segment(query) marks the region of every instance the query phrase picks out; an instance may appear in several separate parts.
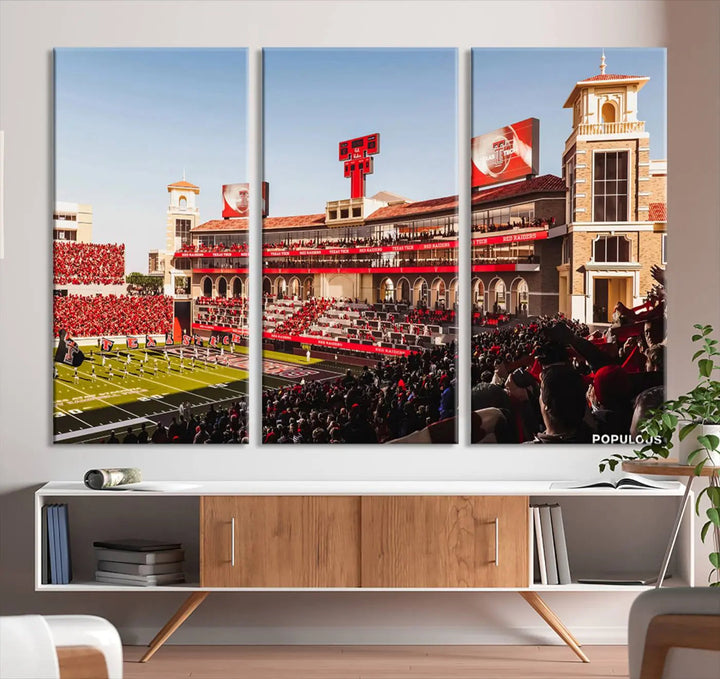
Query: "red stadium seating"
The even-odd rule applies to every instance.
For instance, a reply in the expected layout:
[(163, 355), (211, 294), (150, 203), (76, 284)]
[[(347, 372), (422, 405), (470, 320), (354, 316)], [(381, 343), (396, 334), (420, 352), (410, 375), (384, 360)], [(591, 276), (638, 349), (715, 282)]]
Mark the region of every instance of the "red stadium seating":
[(78, 295), (58, 296), (53, 298), (54, 336), (58, 336), (59, 330), (64, 328), (73, 338), (107, 335), (140, 334), (164, 333), (172, 329), (173, 317), (173, 302), (172, 297), (160, 295), (152, 296), (120, 296), (99, 294), (94, 296), (82, 296)]
[(125, 281), (125, 245), (67, 242), (54, 241), (53, 246), (54, 276), (54, 285), (122, 285)]

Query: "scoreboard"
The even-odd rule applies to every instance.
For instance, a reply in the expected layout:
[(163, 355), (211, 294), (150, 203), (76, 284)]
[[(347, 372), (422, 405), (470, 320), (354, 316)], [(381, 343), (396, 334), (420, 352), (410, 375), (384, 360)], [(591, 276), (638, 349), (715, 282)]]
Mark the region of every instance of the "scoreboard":
[(339, 160), (344, 162), (344, 176), (351, 179), (351, 198), (360, 198), (365, 196), (365, 175), (373, 173), (373, 160), (371, 156), (380, 152), (380, 133), (376, 133), (344, 141), (339, 143)]

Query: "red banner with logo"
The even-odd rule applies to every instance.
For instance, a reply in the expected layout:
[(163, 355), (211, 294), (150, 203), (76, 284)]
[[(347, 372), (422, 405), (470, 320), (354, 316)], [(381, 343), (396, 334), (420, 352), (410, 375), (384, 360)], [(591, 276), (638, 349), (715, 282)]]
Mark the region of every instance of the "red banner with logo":
[(539, 119), (530, 118), (500, 128), (472, 139), (472, 187), (481, 187), (509, 181), (538, 173), (539, 163)]

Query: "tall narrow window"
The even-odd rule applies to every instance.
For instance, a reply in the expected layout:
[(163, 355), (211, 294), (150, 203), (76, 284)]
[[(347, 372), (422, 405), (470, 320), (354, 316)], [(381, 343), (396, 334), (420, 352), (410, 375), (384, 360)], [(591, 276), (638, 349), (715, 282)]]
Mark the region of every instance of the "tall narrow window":
[(190, 234), (191, 220), (185, 219), (175, 219), (175, 234), (176, 238), (180, 238), (182, 244), (190, 244)]
[(594, 221), (603, 222), (628, 221), (628, 151), (610, 151), (608, 152), (595, 152), (594, 157), (594, 175), (593, 188), (594, 210)]

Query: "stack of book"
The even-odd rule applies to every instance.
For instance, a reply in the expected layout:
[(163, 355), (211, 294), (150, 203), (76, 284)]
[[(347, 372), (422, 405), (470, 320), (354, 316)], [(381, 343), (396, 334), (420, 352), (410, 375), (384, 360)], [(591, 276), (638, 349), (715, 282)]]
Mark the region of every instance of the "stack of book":
[(185, 580), (183, 571), (184, 551), (181, 544), (139, 539), (129, 539), (110, 541), (97, 541), (93, 543), (97, 560), (96, 581), (110, 584), (142, 586), (154, 586), (179, 583)]
[(72, 579), (72, 567), (70, 554), (68, 508), (67, 504), (52, 504), (42, 506), (42, 582), (52, 584), (69, 584)]
[(550, 505), (545, 504), (531, 506), (533, 517), (532, 524), (534, 528), (533, 544), (534, 554), (534, 581), (548, 585), (562, 585), (571, 584), (570, 566), (561, 507), (557, 504)]

